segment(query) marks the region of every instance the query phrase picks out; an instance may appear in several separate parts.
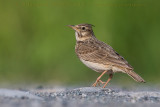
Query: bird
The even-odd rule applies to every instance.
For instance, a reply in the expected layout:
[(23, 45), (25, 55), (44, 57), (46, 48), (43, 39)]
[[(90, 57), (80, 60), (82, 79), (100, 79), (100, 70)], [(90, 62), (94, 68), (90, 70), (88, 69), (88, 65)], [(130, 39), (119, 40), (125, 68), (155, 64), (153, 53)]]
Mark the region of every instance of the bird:
[[(103, 85), (102, 89), (103, 87), (104, 89), (112, 78), (114, 73), (115, 73), (119, 72), (128, 74), (131, 77), (136, 81), (141, 83), (145, 83), (145, 80), (140, 76), (136, 73), (134, 71), (132, 66), (120, 55), (109, 45), (97, 39), (96, 36), (95, 37), (92, 27), (95, 25), (84, 23), (85, 24), (71, 25), (67, 25), (75, 31), (76, 43), (75, 48), (75, 52), (81, 62), (91, 69), (101, 74), (96, 80), (92, 86), (95, 87), (98, 85)], [(104, 74), (110, 75), (107, 81), (105, 82), (102, 81), (101, 78)]]

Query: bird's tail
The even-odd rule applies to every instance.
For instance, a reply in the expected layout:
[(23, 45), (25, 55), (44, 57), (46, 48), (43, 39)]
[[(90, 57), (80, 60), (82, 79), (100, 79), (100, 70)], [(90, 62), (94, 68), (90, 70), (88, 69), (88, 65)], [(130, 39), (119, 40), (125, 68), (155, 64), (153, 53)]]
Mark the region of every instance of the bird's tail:
[(127, 74), (134, 79), (134, 80), (138, 82), (142, 82), (145, 83), (145, 80), (140, 76), (133, 71), (128, 71)]

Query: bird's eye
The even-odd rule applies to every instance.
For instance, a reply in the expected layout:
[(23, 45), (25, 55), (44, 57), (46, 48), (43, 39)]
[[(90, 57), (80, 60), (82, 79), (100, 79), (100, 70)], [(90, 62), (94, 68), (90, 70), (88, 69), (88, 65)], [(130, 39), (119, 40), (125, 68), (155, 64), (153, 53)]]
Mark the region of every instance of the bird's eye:
[(85, 30), (85, 27), (82, 27), (82, 30)]

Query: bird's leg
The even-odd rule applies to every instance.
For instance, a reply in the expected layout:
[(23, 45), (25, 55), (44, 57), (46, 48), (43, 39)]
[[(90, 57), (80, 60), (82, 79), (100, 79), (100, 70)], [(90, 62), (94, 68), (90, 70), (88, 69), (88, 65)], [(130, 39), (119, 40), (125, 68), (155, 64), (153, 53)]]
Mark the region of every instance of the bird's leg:
[(113, 76), (113, 74), (110, 74), (108, 79), (104, 85), (103, 88), (107, 87), (106, 86), (112, 78)]
[(102, 82), (100, 79), (107, 71), (103, 71), (105, 72), (101, 72), (103, 73), (98, 77), (96, 81), (96, 82), (91, 86), (96, 87), (97, 83)]

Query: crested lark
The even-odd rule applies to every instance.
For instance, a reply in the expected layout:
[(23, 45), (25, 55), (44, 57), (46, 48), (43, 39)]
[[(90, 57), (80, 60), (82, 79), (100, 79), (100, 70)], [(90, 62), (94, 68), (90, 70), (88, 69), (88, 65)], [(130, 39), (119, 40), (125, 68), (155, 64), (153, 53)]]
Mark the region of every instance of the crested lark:
[[(133, 71), (133, 67), (130, 65), (129, 65), (127, 61), (115, 51), (112, 47), (108, 45), (103, 42), (99, 41), (95, 36), (92, 29), (92, 25), (90, 24), (81, 24), (77, 25), (67, 25), (70, 27), (74, 30), (75, 30), (76, 42), (75, 51), (80, 60), (88, 67), (97, 72), (102, 73), (97, 79), (95, 83), (91, 86), (95, 86), (94, 87), (98, 84), (104, 84), (103, 88), (105, 88), (108, 83), (112, 78), (114, 73), (116, 72), (120, 72), (128, 74), (131, 77), (136, 81), (139, 82), (145, 82), (144, 79), (137, 74)], [(104, 74), (108, 74), (109, 76), (108, 80), (106, 82), (102, 82), (101, 79), (101, 78)]]

